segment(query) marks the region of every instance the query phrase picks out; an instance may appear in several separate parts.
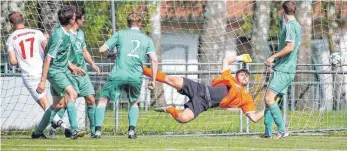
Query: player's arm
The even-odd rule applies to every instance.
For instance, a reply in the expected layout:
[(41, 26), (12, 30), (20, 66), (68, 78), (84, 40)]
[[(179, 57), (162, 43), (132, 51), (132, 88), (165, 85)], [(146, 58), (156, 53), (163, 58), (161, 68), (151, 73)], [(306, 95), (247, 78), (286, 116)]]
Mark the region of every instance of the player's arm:
[(261, 111), (257, 113), (255, 113), (255, 111), (250, 112), (246, 113), (246, 115), (249, 119), (255, 123), (256, 123), (261, 119), (264, 117), (264, 110)]
[(18, 61), (17, 61), (15, 52), (13, 50), (8, 52), (8, 57), (11, 65), (17, 65), (18, 63)]
[(83, 55), (85, 59), (95, 70), (99, 75), (100, 71), (98, 67), (92, 59), (92, 58), (90, 54), (86, 48), (85, 48), (83, 52)]
[(241, 61), (245, 63), (253, 62), (252, 61), (252, 60), (249, 54), (243, 54), (239, 56), (234, 56), (228, 57), (224, 59), (223, 58), (222, 69), (222, 73), (225, 69), (226, 71), (229, 67), (227, 66), (232, 63), (237, 61)]
[(68, 67), (72, 72), (74, 75), (79, 75), (84, 76), (85, 75), (85, 71), (81, 68), (77, 66), (75, 66), (75, 65), (70, 62), (72, 61), (68, 61)]
[(272, 62), (277, 58), (282, 57), (293, 51), (294, 51), (295, 37), (297, 33), (296, 32), (294, 27), (287, 24), (285, 27), (286, 29), (286, 35), (285, 39), (286, 43), (286, 46), (278, 52), (274, 54), (266, 60), (264, 64), (268, 66), (271, 66)]
[(151, 52), (153, 53), (148, 53), (148, 57), (149, 56), (151, 60), (152, 74), (152, 81), (148, 84), (150, 85), (148, 85), (150, 89), (153, 89), (155, 87), (155, 83), (158, 69), (158, 60), (155, 52)]
[(225, 70), (229, 69), (229, 64), (233, 64), (232, 63), (237, 61), (237, 57), (235, 56), (230, 56), (232, 57), (228, 57), (224, 59), (223, 58), (222, 68), (222, 72)]
[(111, 39), (109, 39), (104, 43), (106, 44), (103, 44), (99, 49), (99, 51), (103, 57), (104, 55), (104, 53), (108, 50), (112, 49), (116, 46), (118, 42), (119, 36), (118, 32), (114, 34), (109, 38)]
[(10, 62), (10, 64), (15, 65), (19, 64), (18, 63), (17, 59), (16, 58), (16, 54), (14, 50), (15, 50), (13, 46), (13, 44), (12, 37), (10, 36), (7, 41), (6, 43), (8, 55), (8, 58)]
[(270, 66), (271, 66), (271, 63), (277, 58), (282, 57), (293, 51), (294, 51), (294, 42), (290, 41), (287, 41), (286, 45), (283, 49), (278, 52), (274, 54), (265, 61), (265, 65)]
[(108, 48), (106, 44), (103, 44), (99, 49), (100, 54), (101, 54), (103, 57), (105, 53), (108, 49)]
[(39, 84), (37, 90), (36, 88), (37, 93), (41, 94), (44, 90), (46, 85), (46, 81), (48, 72), (52, 58), (51, 56), (47, 55), (45, 58), (43, 66), (43, 68), (41, 80)]

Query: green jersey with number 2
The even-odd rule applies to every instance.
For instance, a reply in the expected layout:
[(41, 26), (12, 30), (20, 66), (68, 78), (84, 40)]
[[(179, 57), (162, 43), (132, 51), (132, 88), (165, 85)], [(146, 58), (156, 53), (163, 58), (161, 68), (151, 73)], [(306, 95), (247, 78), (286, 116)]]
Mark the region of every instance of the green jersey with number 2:
[(136, 81), (142, 79), (142, 72), (143, 64), (146, 58), (146, 55), (150, 53), (155, 53), (154, 45), (152, 39), (137, 29), (129, 28), (131, 29), (121, 30), (113, 35), (105, 44), (110, 50), (117, 46), (117, 52), (116, 63), (113, 68), (111, 73), (109, 74), (109, 78), (116, 80), (121, 80)]

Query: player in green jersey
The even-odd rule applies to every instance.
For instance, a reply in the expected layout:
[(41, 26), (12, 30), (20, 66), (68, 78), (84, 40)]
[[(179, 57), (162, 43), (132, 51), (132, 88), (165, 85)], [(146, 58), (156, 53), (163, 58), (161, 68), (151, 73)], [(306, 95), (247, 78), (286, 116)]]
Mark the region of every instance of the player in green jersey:
[[(75, 22), (75, 15), (76, 7), (72, 5), (68, 5), (63, 7), (58, 13), (58, 18), (61, 25), (55, 28), (50, 38), (46, 47), (45, 54), (45, 58), (41, 80), (36, 91), (40, 94), (45, 89), (46, 83), (46, 79), (48, 79), (51, 85), (51, 91), (53, 98), (53, 103), (49, 109), (45, 113), (37, 129), (33, 132), (33, 136), (42, 134), (44, 129), (52, 119), (58, 111), (66, 105), (67, 107), (67, 111), (72, 131), (71, 139), (76, 139), (84, 134), (84, 132), (78, 131), (77, 114), (75, 100), (78, 94), (75, 88), (71, 72), (68, 68), (68, 57), (71, 47), (70, 35), (69, 30)], [(67, 104), (65, 104), (65, 99), (67, 100)], [(80, 73), (79, 71), (76, 72)]]
[[(96, 65), (92, 59), (90, 54), (86, 48), (85, 37), (83, 30), (79, 27), (82, 27), (84, 23), (84, 15), (85, 13), (83, 9), (79, 8), (77, 8), (76, 13), (76, 21), (72, 28), (70, 30), (71, 34), (70, 36), (72, 44), (72, 49), (70, 53), (69, 59), (74, 67), (75, 66), (82, 68), (85, 71), (87, 71), (86, 63), (85, 60), (94, 68), (97, 73), (100, 73), (99, 70), (98, 66)], [(93, 85), (92, 84), (90, 78), (88, 74), (82, 75), (74, 74), (73, 77), (77, 83), (79, 91), (79, 96), (84, 97), (85, 100), (87, 104), (87, 111), (90, 124), (91, 135), (92, 137), (95, 133), (95, 107), (96, 109), (94, 94), (95, 94)]]
[(283, 18), (283, 24), (281, 29), (279, 42), (278, 51), (270, 57), (265, 61), (265, 65), (271, 66), (275, 59), (276, 59), (274, 70), (270, 78), (269, 86), (266, 92), (265, 96), (266, 108), (264, 114), (265, 134), (265, 138), (271, 138), (272, 134), (272, 125), (273, 119), (278, 127), (278, 131), (277, 138), (284, 138), (288, 136), (288, 133), (285, 132), (285, 127), (284, 122), (282, 118), (280, 109), (278, 105), (275, 101), (276, 95), (286, 92), (289, 86), (293, 80), (296, 72), (296, 64), (298, 51), (301, 39), (301, 27), (295, 18), (295, 14), (296, 6), (295, 2), (291, 1), (287, 1), (282, 4), (282, 6), (284, 13), (281, 14)]
[(142, 32), (140, 30), (142, 20), (139, 14), (135, 13), (130, 13), (127, 18), (129, 28), (125, 30), (121, 30), (112, 35), (112, 36), (104, 45), (100, 47), (99, 52), (103, 53), (109, 49), (117, 48), (116, 62), (111, 72), (108, 76), (108, 79), (101, 92), (101, 96), (97, 106), (95, 115), (96, 119), (96, 133), (95, 137), (100, 138), (101, 134), (101, 128), (104, 118), (106, 103), (110, 100), (114, 102), (118, 101), (120, 94), (122, 90), (126, 92), (130, 103), (130, 106), (128, 114), (129, 123), (128, 136), (129, 139), (136, 139), (134, 132), (139, 114), (139, 111), (137, 103), (141, 89), (143, 73), (143, 65), (146, 55), (150, 57), (152, 65), (152, 70), (153, 74), (152, 79), (149, 84), (149, 88), (155, 88), (155, 82), (158, 65), (157, 64), (157, 59), (154, 46), (152, 39)]

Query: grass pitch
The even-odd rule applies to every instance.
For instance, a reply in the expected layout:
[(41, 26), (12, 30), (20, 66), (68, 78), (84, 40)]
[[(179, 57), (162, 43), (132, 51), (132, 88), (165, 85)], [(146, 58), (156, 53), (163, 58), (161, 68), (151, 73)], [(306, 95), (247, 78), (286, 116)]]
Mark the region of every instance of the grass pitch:
[(291, 136), (285, 139), (274, 140), (255, 138), (255, 136), (155, 136), (141, 135), (135, 140), (131, 140), (127, 139), (127, 136), (105, 136), (100, 139), (91, 139), (86, 137), (73, 140), (61, 137), (53, 140), (33, 140), (29, 138), (29, 136), (20, 138), (16, 137), (2, 137), (1, 142), (1, 150), (291, 150), (299, 151), (304, 150), (308, 151), (313, 150), (325, 151), (330, 150), (347, 150), (347, 135), (339, 136)]

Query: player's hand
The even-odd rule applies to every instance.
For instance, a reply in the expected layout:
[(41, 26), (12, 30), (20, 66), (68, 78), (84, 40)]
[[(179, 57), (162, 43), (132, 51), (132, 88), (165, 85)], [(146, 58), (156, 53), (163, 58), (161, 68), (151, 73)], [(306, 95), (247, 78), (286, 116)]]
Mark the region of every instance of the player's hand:
[(272, 57), (270, 57), (263, 63), (267, 66), (271, 66), (274, 60), (274, 58)]
[(98, 66), (94, 63), (92, 66), (97, 73), (98, 74), (100, 74), (100, 70)]
[(40, 94), (44, 91), (46, 85), (45, 82), (40, 82), (36, 90), (37, 93)]
[(252, 62), (252, 59), (249, 54), (242, 54), (244, 55), (237, 56), (237, 61), (242, 61), (244, 63), (248, 63)]
[(83, 75), (85, 75), (85, 71), (81, 68), (80, 67), (76, 67), (72, 69), (72, 73), (75, 75), (85, 76)]
[(155, 85), (155, 81), (150, 81), (148, 84), (147, 88), (151, 89), (152, 91), (154, 89)]

